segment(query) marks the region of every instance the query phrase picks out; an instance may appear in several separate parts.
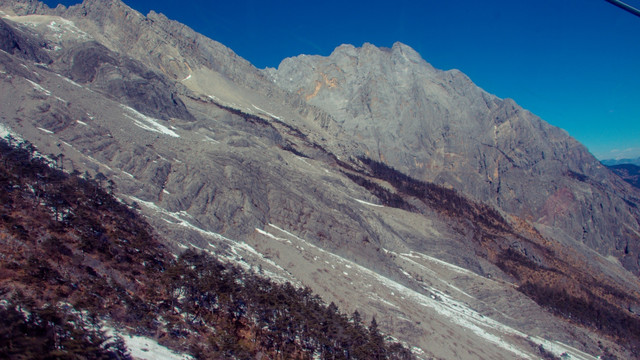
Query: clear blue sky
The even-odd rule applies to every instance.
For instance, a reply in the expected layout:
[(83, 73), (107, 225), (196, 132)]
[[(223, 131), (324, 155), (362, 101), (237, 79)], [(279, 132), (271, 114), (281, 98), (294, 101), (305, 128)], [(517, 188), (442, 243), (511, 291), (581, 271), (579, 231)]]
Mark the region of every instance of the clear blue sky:
[[(477, 0), (369, 1), (327, 0), (322, 2), (235, 0), (230, 1), (202, 0), (181, 1), (147, 0), (124, 0), (128, 5), (145, 14), (152, 9), (162, 13), (227, 46), (259, 68), (276, 67), (283, 58), (303, 54), (329, 55), (337, 45), (348, 43), (359, 46), (366, 42), (387, 48), (398, 40), (416, 49), (426, 61), (441, 69), (460, 69), (482, 88), (502, 98), (509, 97), (550, 123), (566, 130), (586, 146), (599, 158), (640, 157), (640, 18), (618, 8), (603, 0)], [(47, 5), (54, 6), (59, 2), (68, 5), (81, 2), (46, 0)], [(629, 4), (640, 8), (640, 0), (625, 0)]]

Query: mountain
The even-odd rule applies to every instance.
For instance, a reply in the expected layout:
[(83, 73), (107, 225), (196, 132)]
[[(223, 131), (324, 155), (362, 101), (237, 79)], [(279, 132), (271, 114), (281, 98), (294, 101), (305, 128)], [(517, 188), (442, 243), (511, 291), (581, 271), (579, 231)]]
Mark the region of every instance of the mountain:
[[(409, 350), (400, 344), (385, 340), (373, 318), (368, 328), (364, 326), (357, 312), (350, 317), (340, 313), (334, 304), (326, 305), (307, 288), (294, 288), (290, 283), (278, 284), (254, 272), (220, 262), (210, 255), (187, 250), (175, 259), (155, 237), (149, 225), (129, 207), (114, 198), (112, 184), (103, 189), (100, 179), (63, 173), (57, 158), (52, 163), (28, 142), (1, 141), (0, 146), (0, 183), (3, 189), (12, 189), (3, 193), (0, 228), (4, 246), (0, 263), (0, 292), (4, 295), (0, 307), (0, 354), (4, 359), (49, 358), (130, 359), (139, 356), (139, 340), (154, 344), (156, 338), (175, 349), (190, 352), (200, 358), (254, 358), (262, 356), (288, 358), (334, 357), (349, 353), (359, 358), (412, 359)], [(131, 336), (121, 337), (113, 326), (137, 328), (136, 340)], [(160, 358), (163, 347), (159, 345), (145, 357)]]
[(640, 166), (640, 157), (636, 158), (630, 159), (611, 159), (603, 160), (601, 161), (603, 165), (608, 166), (621, 165), (626, 164), (630, 164), (638, 166)]
[(640, 188), (640, 166), (635, 165), (630, 163), (623, 163), (625, 164), (609, 165), (608, 164), (608, 168), (630, 184), (637, 188)]
[(302, 56), (284, 60), (277, 69), (259, 70), (224, 46), (154, 11), (144, 16), (117, 0), (86, 0), (80, 5), (51, 9), (34, 0), (0, 0), (0, 116), (3, 133), (30, 141), (44, 154), (54, 154), (62, 168), (112, 182), (116, 196), (140, 210), (169, 251), (177, 256), (190, 248), (244, 268), (258, 268), (273, 280), (309, 288), (347, 313), (357, 311), (367, 323), (375, 316), (379, 329), (408, 345), (417, 358), (471, 359), (636, 357), (640, 354), (639, 192), (594, 159), (580, 143), (507, 99), (500, 99), (478, 88), (462, 72), (436, 70), (411, 49), (399, 43), (390, 48), (340, 46), (328, 57)]
[[(379, 49), (369, 44), (359, 48), (340, 46), (328, 57), (301, 56), (283, 61), (277, 70), (271, 70), (274, 81), (293, 92), (303, 94), (309, 103), (324, 109), (340, 122), (347, 133), (360, 139), (366, 147), (366, 155), (386, 163), (415, 178), (457, 189), (473, 198), (530, 221), (546, 236), (552, 236), (558, 227), (576, 241), (596, 250), (605, 256), (612, 255), (623, 259), (625, 266), (638, 275), (637, 249), (632, 259), (627, 259), (620, 251), (620, 242), (638, 243), (637, 209), (624, 201), (630, 198), (637, 199), (637, 193), (614, 177), (580, 144), (561, 130), (546, 123), (508, 99), (503, 100), (484, 92), (458, 71), (439, 71), (430, 66), (415, 51), (398, 42), (390, 49)], [(622, 229), (614, 225), (622, 219), (625, 225)]]

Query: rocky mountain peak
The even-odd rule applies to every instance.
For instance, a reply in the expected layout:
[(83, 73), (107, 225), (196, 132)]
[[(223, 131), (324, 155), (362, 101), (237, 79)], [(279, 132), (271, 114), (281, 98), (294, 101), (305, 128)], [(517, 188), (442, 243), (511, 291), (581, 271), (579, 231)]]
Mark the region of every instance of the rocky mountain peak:
[(640, 203), (638, 192), (598, 163), (581, 144), (508, 99), (501, 99), (482, 90), (460, 71), (435, 69), (411, 48), (398, 42), (389, 49), (368, 45), (341, 45), (329, 57), (303, 55), (283, 60), (277, 69), (259, 70), (225, 46), (155, 11), (144, 16), (118, 1), (90, 1), (68, 8), (49, 9), (27, 0), (1, 1), (0, 46), (0, 133), (31, 141), (44, 153), (56, 154), (58, 167), (111, 180), (112, 192), (144, 214), (176, 255), (186, 249), (210, 253), (283, 282), (312, 287), (327, 301), (377, 320), (381, 327), (411, 345), (422, 358), (486, 359), (539, 358), (543, 346), (585, 360), (604, 353), (598, 345), (611, 346), (626, 359), (640, 341), (639, 303)]
[(96, 19), (100, 17), (99, 15), (106, 10), (113, 11), (123, 11), (139, 13), (131, 8), (120, 0), (83, 0), (82, 3), (71, 6), (68, 8), (80, 8), (85, 10), (88, 14), (95, 11)]
[[(297, 57), (285, 60), (270, 74), (277, 84), (302, 95), (307, 102), (330, 113), (350, 135), (361, 139), (366, 155), (418, 178), (458, 189), (472, 198), (495, 205), (507, 212), (546, 226), (559, 227), (579, 243), (585, 243), (606, 255), (613, 254), (628, 259), (623, 262), (635, 271), (640, 271), (637, 253), (630, 257), (615, 244), (628, 236), (638, 238), (640, 224), (630, 219), (638, 217), (638, 209), (628, 205), (610, 190), (604, 190), (600, 184), (607, 183), (607, 189), (624, 189), (625, 197), (638, 197), (634, 190), (614, 178), (586, 149), (562, 130), (552, 126), (525, 110), (509, 99), (503, 100), (484, 91), (458, 70), (443, 71), (434, 69), (408, 46), (398, 43), (390, 50), (382, 50), (370, 44), (358, 48), (342, 45), (328, 57), (312, 56)], [(613, 204), (624, 210), (627, 227), (621, 233), (613, 227), (593, 225), (602, 221), (612, 225), (620, 218), (600, 209)], [(588, 206), (593, 210), (579, 214), (560, 211), (559, 206)], [(558, 205), (555, 200), (566, 188), (570, 194), (570, 204)], [(590, 207), (593, 201), (603, 204), (602, 208)]]
[(50, 10), (47, 5), (37, 0), (0, 0), (0, 8), (11, 11), (16, 15), (24, 15), (39, 14)]
[(409, 46), (405, 44), (400, 42), (395, 42), (392, 47), (392, 52), (397, 54), (404, 59), (416, 63), (426, 63), (426, 62), (419, 53)]

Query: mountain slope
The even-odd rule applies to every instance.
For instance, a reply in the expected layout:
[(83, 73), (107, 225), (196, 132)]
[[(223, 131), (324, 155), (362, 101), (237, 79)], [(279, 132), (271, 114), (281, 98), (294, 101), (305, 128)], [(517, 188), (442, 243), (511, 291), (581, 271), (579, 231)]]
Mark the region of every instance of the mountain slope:
[(442, 71), (434, 69), (409, 47), (397, 42), (391, 49), (380, 49), (366, 43), (361, 49), (346, 45), (337, 48), (329, 57), (303, 56), (284, 60), (277, 69), (268, 70), (275, 83), (291, 91), (303, 95), (309, 103), (324, 109), (340, 122), (347, 133), (359, 139), (366, 147), (367, 156), (386, 163), (416, 178), (454, 188), (468, 195), (533, 223), (548, 236), (559, 238), (554, 232), (563, 231), (572, 243), (584, 244), (606, 256), (612, 255), (620, 259), (627, 269), (639, 274), (639, 232), (638, 192), (621, 182), (594, 158), (584, 147), (561, 130), (546, 123), (508, 99), (503, 100), (487, 93), (473, 84), (465, 75), (456, 70)]
[(147, 223), (132, 210), (102, 189), (99, 180), (67, 174), (37, 155), (32, 145), (25, 142), (18, 144), (0, 139), (0, 185), (4, 189), (0, 219), (1, 258), (0, 263), (0, 292), (3, 296), (0, 311), (4, 316), (0, 325), (0, 354), (9, 359), (54, 357), (104, 359), (129, 359), (123, 338), (107, 339), (101, 328), (115, 327), (135, 329), (138, 334), (160, 338), (164, 343), (204, 359), (265, 357), (309, 359), (313, 357), (412, 359), (409, 351), (400, 344), (387, 341), (378, 329), (374, 318), (367, 329), (357, 313), (350, 319), (333, 304), (327, 306), (307, 288), (293, 288), (290, 283), (278, 284), (256, 274), (222, 262), (202, 252), (188, 251), (174, 259), (156, 239)]
[[(275, 71), (261, 72), (226, 48), (155, 12), (145, 17), (118, 1), (91, 1), (69, 8), (50, 9), (34, 1), (0, 1), (9, 40), (0, 53), (0, 117), (5, 130), (30, 140), (46, 153), (60, 154), (63, 167), (112, 179), (119, 197), (136, 203), (175, 254), (190, 248), (213, 253), (245, 267), (257, 267), (274, 279), (308, 287), (351, 313), (357, 309), (367, 321), (375, 315), (380, 328), (411, 345), (417, 357), (480, 359), (538, 358), (541, 347), (555, 354), (587, 359), (603, 354), (605, 346), (622, 357), (633, 357), (636, 338), (620, 331), (619, 318), (632, 325), (637, 317), (640, 287), (638, 279), (615, 260), (592, 251), (618, 255), (632, 271), (637, 236), (597, 242), (611, 232), (610, 222), (624, 234), (634, 228), (633, 195), (626, 184), (593, 166), (579, 144), (512, 104), (479, 91), (462, 74), (437, 72), (402, 44), (387, 52), (370, 46), (359, 50), (345, 45), (335, 52), (352, 54), (361, 67), (387, 69), (380, 72), (341, 70), (354, 88), (361, 82), (369, 90), (333, 94), (332, 78), (297, 77), (287, 86)], [(572, 231), (581, 217), (601, 215), (585, 194), (601, 198), (602, 208), (619, 210), (587, 225), (585, 247)], [(500, 145), (519, 142), (520, 133), (552, 159), (551, 164), (531, 165), (540, 158)], [(404, 71), (434, 78), (427, 87), (418, 76), (409, 78), (415, 94), (407, 99), (400, 83), (390, 92), (387, 77), (400, 79)], [(389, 116), (389, 130), (378, 114), (395, 110), (421, 120), (418, 125), (403, 121), (412, 135), (392, 129), (399, 123)], [(528, 217), (516, 198), (525, 190), (545, 192), (532, 211), (548, 217)], [(475, 133), (494, 135), (494, 114), (502, 119), (506, 136), (478, 149)], [(413, 146), (411, 155), (434, 159), (429, 171), (407, 155), (398, 163), (394, 155), (405, 143)], [(412, 141), (424, 125), (441, 139), (428, 147)], [(572, 309), (541, 301), (543, 291), (564, 300)], [(14, 44), (41, 44), (32, 51), (18, 51)], [(617, 323), (596, 318), (597, 313), (612, 315)], [(555, 185), (538, 190), (534, 186), (547, 180)], [(365, 121), (361, 111), (368, 103), (372, 109)], [(384, 146), (375, 146), (370, 134), (376, 134)], [(320, 109), (333, 102), (337, 111)], [(391, 134), (397, 137), (393, 146), (385, 137)], [(485, 180), (499, 166), (498, 177)], [(476, 126), (468, 128), (469, 118), (477, 119)], [(309, 90), (297, 93), (307, 80)], [(328, 101), (314, 104), (314, 99), (327, 97)], [(468, 154), (486, 157), (483, 163)], [(403, 69), (392, 67), (395, 58)], [(522, 172), (530, 176), (522, 185)], [(455, 191), (442, 185), (455, 185)]]
[(625, 163), (627, 164), (609, 165), (608, 168), (618, 175), (623, 179), (635, 187), (640, 189), (640, 166), (634, 165), (635, 164)]

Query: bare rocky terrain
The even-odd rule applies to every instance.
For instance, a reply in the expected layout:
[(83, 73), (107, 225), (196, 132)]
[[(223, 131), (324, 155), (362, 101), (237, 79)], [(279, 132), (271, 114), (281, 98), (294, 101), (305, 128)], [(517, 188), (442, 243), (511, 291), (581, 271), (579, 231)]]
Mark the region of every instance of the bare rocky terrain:
[(357, 309), (367, 320), (375, 315), (384, 332), (408, 344), (419, 358), (466, 359), (541, 358), (541, 350), (574, 359), (593, 359), (609, 351), (621, 358), (638, 357), (640, 301), (640, 209), (640, 193), (593, 158), (581, 144), (508, 99), (500, 99), (478, 88), (462, 72), (435, 70), (412, 49), (399, 43), (388, 49), (342, 45), (330, 57), (304, 56), (284, 60), (278, 69), (259, 70), (224, 46), (158, 13), (141, 14), (117, 0), (87, 0), (81, 5), (51, 9), (36, 1), (0, 0), (0, 114), (2, 133), (29, 140), (43, 152), (57, 155), (66, 170), (99, 174), (112, 181), (120, 199), (137, 206), (176, 254), (189, 248), (211, 253), (248, 268), (259, 268), (273, 279), (310, 287), (327, 302), (333, 301), (348, 313)]

